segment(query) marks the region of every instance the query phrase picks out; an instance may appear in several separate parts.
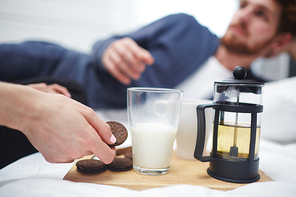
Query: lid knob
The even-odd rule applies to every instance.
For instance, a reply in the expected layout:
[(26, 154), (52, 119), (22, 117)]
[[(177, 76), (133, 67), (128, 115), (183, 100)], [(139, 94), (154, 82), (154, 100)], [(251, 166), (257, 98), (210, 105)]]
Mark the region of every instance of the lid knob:
[(236, 66), (233, 71), (233, 75), (236, 79), (240, 80), (245, 78), (247, 74), (247, 72), (245, 68), (240, 66)]

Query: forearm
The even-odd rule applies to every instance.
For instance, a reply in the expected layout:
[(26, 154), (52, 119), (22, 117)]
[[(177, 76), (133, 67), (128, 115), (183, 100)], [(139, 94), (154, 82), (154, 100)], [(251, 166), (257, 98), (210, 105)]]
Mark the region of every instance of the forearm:
[(0, 83), (0, 125), (23, 131), (22, 125), (26, 122), (29, 117), (32, 117), (35, 111), (34, 109), (35, 107), (34, 103), (38, 94), (42, 94), (42, 93), (29, 87), (1, 82)]

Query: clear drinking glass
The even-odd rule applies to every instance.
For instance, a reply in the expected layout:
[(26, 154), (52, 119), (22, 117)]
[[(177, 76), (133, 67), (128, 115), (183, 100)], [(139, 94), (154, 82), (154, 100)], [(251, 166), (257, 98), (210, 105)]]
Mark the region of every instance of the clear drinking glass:
[(151, 175), (159, 175), (167, 173), (170, 167), (170, 162), (175, 138), (178, 127), (180, 115), (183, 92), (181, 90), (158, 88), (128, 88), (127, 93), (127, 102), (128, 120), (129, 128), (131, 132), (133, 152), (133, 169), (140, 174)]

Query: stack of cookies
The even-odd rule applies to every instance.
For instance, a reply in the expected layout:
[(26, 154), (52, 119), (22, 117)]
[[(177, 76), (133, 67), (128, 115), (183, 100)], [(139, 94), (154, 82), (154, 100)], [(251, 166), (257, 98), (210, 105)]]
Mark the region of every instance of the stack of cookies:
[[(130, 170), (133, 168), (132, 161), (132, 147), (126, 147), (128, 148), (117, 149), (116, 152), (116, 156), (113, 161), (109, 164), (105, 164), (101, 161), (96, 159), (89, 159), (81, 160), (76, 163), (77, 170), (82, 173), (92, 174), (96, 173), (100, 173), (105, 171), (108, 169), (112, 171), (125, 171)], [(118, 146), (120, 145), (127, 139), (128, 133), (126, 129), (121, 123), (113, 121), (106, 122), (108, 123), (110, 127), (112, 132), (116, 139), (116, 142), (112, 145), (109, 146)]]

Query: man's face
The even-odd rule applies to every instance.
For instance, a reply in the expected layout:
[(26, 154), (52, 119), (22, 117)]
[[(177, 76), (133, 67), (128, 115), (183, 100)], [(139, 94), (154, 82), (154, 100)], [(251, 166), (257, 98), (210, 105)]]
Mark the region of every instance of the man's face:
[(281, 12), (281, 7), (273, 0), (240, 0), (240, 7), (234, 15), (230, 24), (225, 34), (221, 40), (222, 45), (224, 45), (228, 50), (236, 53), (249, 55), (254, 54), (259, 54), (270, 45), (274, 39), (276, 35)]

